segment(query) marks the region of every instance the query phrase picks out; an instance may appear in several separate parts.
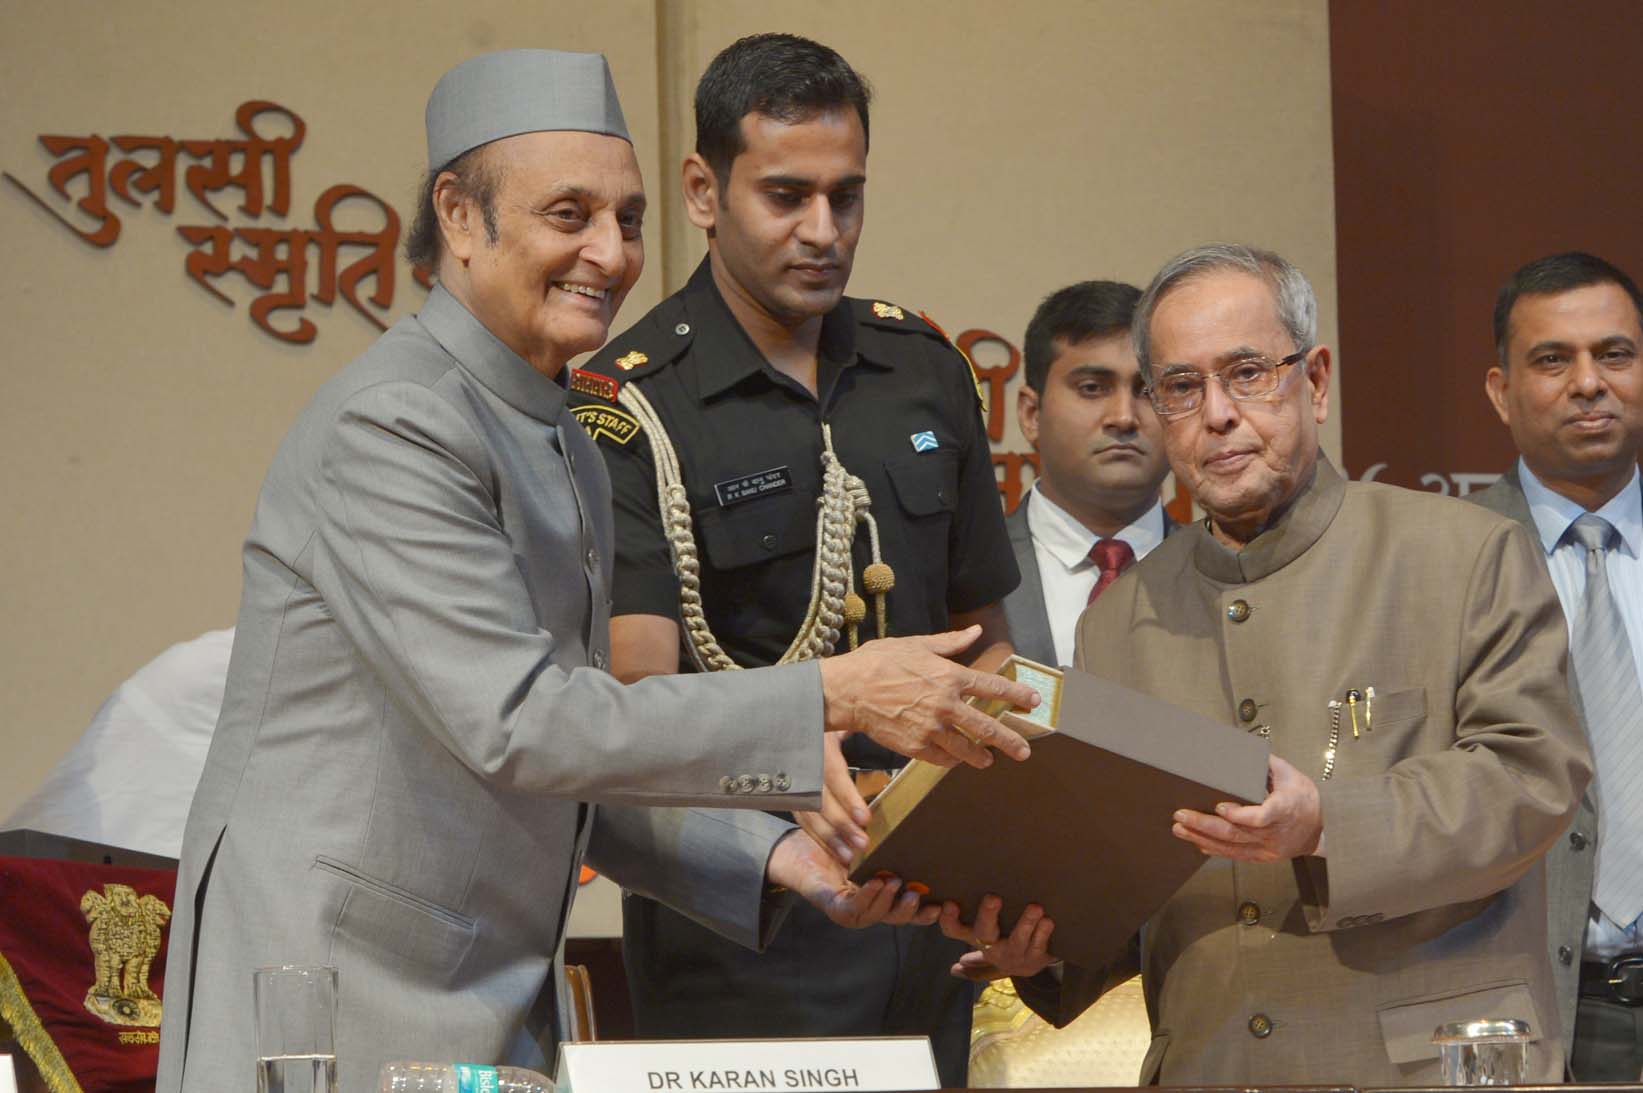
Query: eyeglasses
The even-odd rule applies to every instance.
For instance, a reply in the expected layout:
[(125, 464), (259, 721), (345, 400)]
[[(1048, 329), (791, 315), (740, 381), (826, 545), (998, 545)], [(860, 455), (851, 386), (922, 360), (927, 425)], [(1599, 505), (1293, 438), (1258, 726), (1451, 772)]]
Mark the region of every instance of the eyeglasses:
[(1311, 350), (1305, 349), (1290, 355), (1275, 363), (1262, 357), (1243, 358), (1211, 374), (1189, 369), (1168, 372), (1146, 388), (1146, 392), (1157, 414), (1164, 417), (1179, 416), (1199, 409), (1203, 402), (1208, 382), (1212, 378), (1218, 381), (1232, 400), (1247, 401), (1269, 397), (1280, 389), (1280, 369), (1303, 361)]

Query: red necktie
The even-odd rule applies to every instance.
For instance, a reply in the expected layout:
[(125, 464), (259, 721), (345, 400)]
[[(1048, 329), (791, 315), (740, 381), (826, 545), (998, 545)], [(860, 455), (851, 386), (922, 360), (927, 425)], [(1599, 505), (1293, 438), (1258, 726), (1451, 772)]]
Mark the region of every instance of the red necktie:
[(1087, 557), (1098, 567), (1099, 575), (1089, 595), (1087, 603), (1092, 603), (1134, 560), (1134, 552), (1128, 543), (1117, 539), (1100, 539), (1091, 548)]

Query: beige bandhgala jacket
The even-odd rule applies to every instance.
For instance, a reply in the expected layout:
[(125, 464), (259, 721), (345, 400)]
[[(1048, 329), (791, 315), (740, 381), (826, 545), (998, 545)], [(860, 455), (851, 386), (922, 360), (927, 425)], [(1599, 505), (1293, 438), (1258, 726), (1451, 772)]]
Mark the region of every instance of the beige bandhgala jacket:
[[(1590, 756), (1568, 691), (1566, 628), (1550, 582), (1523, 527), (1471, 504), (1383, 485), (1345, 482), (1322, 456), (1313, 479), (1277, 524), (1239, 553), (1219, 545), (1200, 524), (1173, 536), (1104, 594), (1079, 622), (1079, 665), (1245, 731), (1268, 733), (1273, 750), (1321, 785), (1326, 855), (1265, 865), (1211, 859), (1143, 929), (1138, 950), (1106, 969), (1067, 968), (1059, 986), (1048, 974), (1017, 982), (1030, 1005), (1062, 1024), (1139, 962), (1155, 1033), (1141, 1081), (1170, 1084), (1283, 1082), (1421, 1085), (1439, 1078), (1432, 1031), (1446, 1021), (1482, 1017), (1521, 1018), (1532, 1026), (1529, 1079), (1561, 1081), (1564, 1059), (1546, 943), (1546, 890), (1541, 857), (1572, 816), (1589, 778)], [(1328, 705), (1368, 689), (1355, 735), (1348, 710)], [(1169, 823), (1173, 804), (1162, 801), (1156, 823)]]

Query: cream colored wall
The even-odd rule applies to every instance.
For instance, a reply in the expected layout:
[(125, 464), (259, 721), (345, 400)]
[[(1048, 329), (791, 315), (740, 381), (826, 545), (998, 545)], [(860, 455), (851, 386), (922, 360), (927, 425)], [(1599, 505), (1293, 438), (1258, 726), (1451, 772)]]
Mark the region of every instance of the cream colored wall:
[[(70, 746), (114, 686), (170, 643), (233, 622), (240, 588), (240, 550), (261, 478), (286, 427), (318, 383), (366, 346), (378, 331), (341, 303), (305, 309), (320, 330), (311, 346), (286, 346), (251, 326), (246, 310), (254, 290), (234, 275), (214, 282), (237, 302), (231, 311), (185, 275), (179, 225), (215, 222), (181, 186), (172, 215), (111, 200), (124, 225), (112, 249), (93, 249), (0, 182), (0, 234), (13, 258), (0, 266), (6, 383), (0, 397), (0, 461), (5, 468), (5, 528), (0, 549), (0, 819)], [(274, 5), (187, 0), (141, 5), (9, 0), (0, 48), (0, 166), (45, 197), (51, 158), (35, 139), (41, 133), (233, 138), (237, 104), (256, 97), (281, 103), (307, 121), (307, 138), (292, 160), (293, 209), (283, 222), (264, 213), (261, 226), (309, 226), (316, 195), (335, 182), (353, 182), (394, 203), (408, 227), (425, 153), (421, 112), (438, 74), (473, 53), (516, 45), (602, 50), (610, 57), (648, 184), (654, 186), (659, 152), (652, 0), (614, 0), (591, 8), (524, 0), (472, 0), (465, 4), (294, 0)], [(401, 261), (393, 311), (402, 315), (424, 296)], [(637, 315), (659, 299), (661, 277), (650, 275), (626, 305)], [(218, 196), (232, 223), (249, 222), (231, 193)]]
[[(867, 222), (849, 292), (927, 310), (951, 334), (978, 327), (1003, 335), (1019, 348), (1026, 324), (1042, 296), (1073, 281), (1110, 277), (1143, 285), (1164, 260), (1188, 246), (1218, 238), (1251, 242), (1279, 250), (1309, 274), (1320, 297), (1322, 341), (1335, 344), (1335, 254), (1327, 7), (1319, 0), (1030, 0), (1006, 6), (990, 0), (914, 0), (820, 4), (807, 0), (677, 0), (663, 4), (663, 46), (681, 71), (698, 75), (716, 52), (739, 36), (775, 29), (811, 36), (836, 48), (874, 85)], [(669, 226), (668, 276), (677, 286), (706, 250), (700, 234), (677, 218)], [(693, 127), (689, 89), (664, 98), (665, 140), (688, 152)], [(1013, 421), (1018, 374), (1009, 387), (1005, 450), (1026, 450)], [(1338, 413), (1324, 431), (1325, 448), (1339, 458)], [(984, 345), (978, 364), (1004, 364), (1003, 351)]]
[[(1211, 237), (1246, 238), (1284, 251), (1311, 274), (1322, 298), (1324, 340), (1334, 340), (1334, 246), (1326, 10), (1320, 1), (1029, 0), (1013, 5), (964, 1), (620, 0), (589, 9), (529, 0), (477, 0), (465, 5), (297, 0), (275, 7), (193, 1), (136, 7), (12, 0), (0, 53), (0, 166), (43, 194), (50, 159), (34, 140), (39, 132), (233, 137), (233, 108), (248, 98), (270, 98), (298, 112), (310, 128), (293, 164), (292, 226), (309, 225), (314, 197), (333, 182), (353, 182), (392, 201), (407, 220), (422, 159), (421, 108), (441, 70), (482, 49), (529, 45), (602, 50), (610, 56), (652, 195), (651, 266), (617, 325), (635, 320), (700, 258), (701, 242), (676, 213), (678, 157), (690, 146), (690, 91), (710, 56), (738, 35), (778, 28), (831, 43), (876, 84), (869, 217), (851, 291), (927, 309), (951, 331), (985, 326), (1016, 341), (1040, 296), (1070, 281), (1103, 276), (1143, 281), (1168, 254)], [(7, 384), (0, 398), (0, 455), (7, 469), (6, 532), (0, 539), (0, 816), (64, 753), (112, 687), (169, 643), (232, 621), (239, 587), (239, 549), (262, 474), (281, 434), (314, 387), (371, 340), (376, 331), (344, 306), (307, 308), (320, 333), (311, 347), (284, 346), (249, 325), (250, 287), (232, 276), (215, 282), (238, 303), (224, 308), (184, 275), (177, 225), (211, 222), (181, 189), (173, 215), (119, 205), (125, 233), (111, 250), (94, 250), (0, 183), (0, 230), (15, 258), (0, 270)], [(401, 265), (395, 312), (422, 297)]]

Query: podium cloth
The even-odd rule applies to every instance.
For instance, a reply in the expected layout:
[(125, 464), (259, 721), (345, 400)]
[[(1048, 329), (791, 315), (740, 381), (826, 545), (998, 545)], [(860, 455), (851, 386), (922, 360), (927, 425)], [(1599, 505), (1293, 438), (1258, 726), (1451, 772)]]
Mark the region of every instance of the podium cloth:
[(54, 1093), (147, 1093), (153, 1089), (158, 1051), (162, 983), (175, 876), (173, 872), (0, 856), (0, 1015)]

